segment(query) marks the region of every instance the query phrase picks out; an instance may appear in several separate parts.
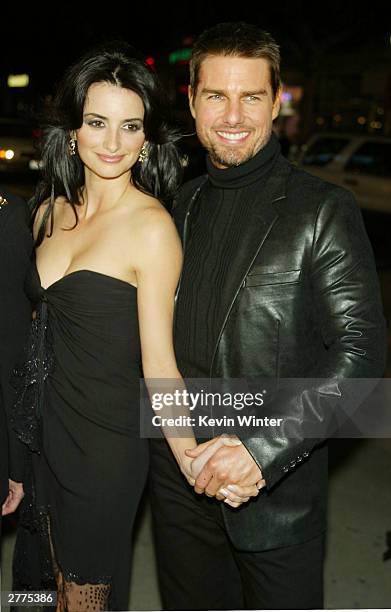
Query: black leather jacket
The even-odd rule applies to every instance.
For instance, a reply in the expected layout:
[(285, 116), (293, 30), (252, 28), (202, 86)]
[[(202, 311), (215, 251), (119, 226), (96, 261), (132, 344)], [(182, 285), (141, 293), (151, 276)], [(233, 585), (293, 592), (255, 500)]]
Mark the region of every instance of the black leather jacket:
[[(244, 240), (233, 251), (229, 278), (220, 299), (225, 316), (210, 366), (210, 376), (220, 378), (260, 377), (330, 379), (382, 377), (386, 356), (386, 334), (378, 281), (372, 253), (359, 210), (350, 192), (314, 177), (292, 165), (280, 156), (258, 200)], [(327, 448), (322, 440), (301, 436), (299, 426), (294, 437), (252, 438), (242, 440), (261, 469), (267, 484), (256, 499), (236, 510), (223, 508), (227, 528), (234, 545), (239, 549), (256, 551), (296, 544), (319, 534), (326, 527), (327, 471)], [(291, 422), (301, 424), (306, 419), (328, 420), (330, 413), (330, 402), (341, 390), (336, 382), (286, 399), (285, 411)], [(191, 218), (205, 176), (184, 185), (174, 207), (174, 217), (185, 247), (191, 233)]]

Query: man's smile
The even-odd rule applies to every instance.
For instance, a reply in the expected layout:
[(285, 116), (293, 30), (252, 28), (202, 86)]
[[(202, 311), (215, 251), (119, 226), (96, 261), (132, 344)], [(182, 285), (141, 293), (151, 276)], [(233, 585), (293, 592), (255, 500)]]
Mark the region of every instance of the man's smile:
[(230, 143), (228, 144), (237, 143), (241, 143), (245, 141), (251, 132), (247, 131), (233, 132), (218, 130), (220, 131), (216, 131), (217, 135), (218, 135), (220, 140), (225, 141)]

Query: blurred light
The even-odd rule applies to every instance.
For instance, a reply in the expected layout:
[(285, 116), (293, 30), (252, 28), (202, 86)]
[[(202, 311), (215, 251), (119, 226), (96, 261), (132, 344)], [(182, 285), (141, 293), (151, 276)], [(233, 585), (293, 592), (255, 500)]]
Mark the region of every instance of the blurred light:
[(19, 88), (28, 87), (29, 83), (29, 75), (27, 74), (21, 74), (17, 75), (9, 75), (7, 81), (8, 87), (11, 88)]
[(367, 120), (366, 117), (362, 116), (360, 116), (357, 118), (357, 122), (361, 125), (364, 125), (365, 124)]
[(374, 129), (381, 129), (381, 128), (383, 124), (379, 121), (373, 121), (370, 123), (370, 127)]
[(287, 85), (284, 83), (282, 83), (282, 102), (286, 102), (299, 103), (303, 95), (303, 89), (301, 86), (291, 85)]
[(325, 121), (323, 117), (318, 117), (316, 120), (317, 125), (324, 125)]
[(29, 163), (29, 169), (34, 170), (39, 170), (43, 168), (43, 163), (42, 161), (34, 160), (30, 160)]
[(342, 116), (339, 114), (335, 114), (333, 118), (334, 122), (338, 123), (342, 121)]
[(170, 64), (181, 63), (188, 63), (191, 57), (192, 49), (190, 48), (184, 48), (175, 51), (169, 54), (169, 62)]
[(0, 149), (0, 159), (4, 159), (9, 160), (13, 159), (15, 152), (12, 150), (11, 149), (7, 150), (4, 149)]
[(384, 115), (384, 108), (380, 107), (378, 107), (376, 112), (377, 112), (378, 115)]
[(155, 65), (155, 58), (153, 57), (148, 57), (145, 61), (145, 63), (149, 66), (154, 67)]
[(177, 90), (179, 93), (187, 95), (188, 93), (188, 85), (179, 85), (177, 88)]
[(297, 111), (294, 106), (294, 103), (299, 101), (301, 96), (302, 90), (298, 86), (294, 86), (286, 85), (284, 82), (282, 85), (282, 91), (280, 101), (281, 101), (280, 114), (279, 112), (280, 117), (293, 117), (297, 115)]
[(282, 103), (287, 103), (292, 101), (293, 97), (292, 93), (287, 91), (283, 91), (282, 96), (281, 94), (281, 99)]

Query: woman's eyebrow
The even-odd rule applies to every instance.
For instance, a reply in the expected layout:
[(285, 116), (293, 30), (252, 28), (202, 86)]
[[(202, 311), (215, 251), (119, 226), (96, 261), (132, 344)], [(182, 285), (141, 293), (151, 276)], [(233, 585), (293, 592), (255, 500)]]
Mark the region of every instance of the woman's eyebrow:
[[(84, 114), (84, 117), (88, 117), (91, 116), (99, 118), (105, 120), (109, 119), (108, 118), (97, 113), (90, 112)], [(138, 117), (133, 117), (135, 118), (129, 118), (122, 120), (125, 121), (142, 121), (142, 118)]]

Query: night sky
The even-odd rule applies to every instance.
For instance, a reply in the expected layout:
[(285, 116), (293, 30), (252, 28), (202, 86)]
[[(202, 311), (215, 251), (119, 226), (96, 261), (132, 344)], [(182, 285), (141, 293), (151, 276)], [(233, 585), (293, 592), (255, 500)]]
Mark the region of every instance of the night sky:
[(300, 68), (316, 46), (324, 49), (325, 53), (352, 50), (369, 43), (375, 43), (390, 47), (391, 21), (391, 11), (386, 15), (379, 2), (362, 3), (333, 1), (322, 4), (318, 2), (254, 2), (240, 3), (240, 9), (227, 9), (224, 2), (201, 1), (165, 2), (160, 4), (160, 8), (152, 8), (152, 1), (122, 4), (106, 3), (101, 4), (91, 3), (53, 2), (51, 10), (45, 10), (36, 3), (28, 6), (15, 4), (1, 9), (1, 42), (0, 79), (10, 72), (30, 72), (41, 91), (50, 91), (67, 66), (75, 60), (85, 50), (106, 38), (120, 37), (126, 40), (147, 56), (166, 57), (169, 52), (181, 47), (183, 37), (187, 35), (197, 36), (204, 28), (222, 21), (236, 21), (240, 20), (256, 23), (273, 34), (281, 46), (283, 65)]

